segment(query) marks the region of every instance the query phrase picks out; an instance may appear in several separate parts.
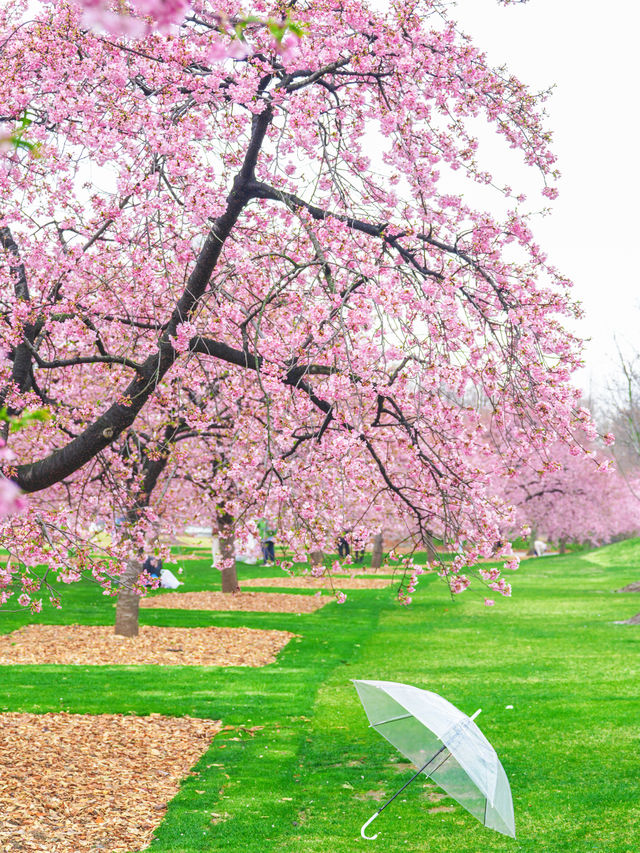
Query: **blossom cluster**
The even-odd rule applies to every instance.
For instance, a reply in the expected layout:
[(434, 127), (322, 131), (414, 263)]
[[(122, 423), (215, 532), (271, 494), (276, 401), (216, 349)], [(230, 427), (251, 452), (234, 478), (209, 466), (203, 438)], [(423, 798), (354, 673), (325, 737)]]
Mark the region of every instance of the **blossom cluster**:
[[(187, 4), (134, 1), (127, 8), (142, 26), (115, 40), (88, 28), (80, 10), (57, 0), (19, 27), (21, 3), (11, 0), (0, 12), (4, 77), (0, 113), (8, 135), (29, 121), (27, 135), (39, 153), (15, 146), (0, 159), (0, 286), (3, 310), (0, 344), (13, 358), (0, 366), (2, 402), (18, 413), (46, 403), (53, 417), (10, 436), (18, 460), (11, 480), (30, 494), (31, 512), (13, 516), (1, 531), (15, 577), (35, 577), (42, 563), (69, 580), (92, 568), (87, 550), (69, 559), (71, 543), (96, 541), (90, 526), (104, 530), (110, 552), (95, 572), (107, 592), (127, 561), (140, 558), (158, 539), (196, 520), (216, 526), (221, 513), (232, 519), (238, 549), (257, 535), (257, 519), (271, 519), (281, 546), (302, 559), (313, 550), (334, 551), (339, 537), (349, 538), (352, 557), (384, 529), (418, 542), (464, 543), (441, 574), (453, 593), (465, 591), (477, 560), (493, 558), (513, 513), (509, 496), (496, 486), (516, 470), (495, 440), (502, 435), (520, 464), (533, 465), (559, 443), (585, 455), (574, 434), (595, 435), (570, 376), (580, 364), (580, 345), (562, 323), (576, 314), (567, 283), (536, 242), (531, 219), (513, 191), (499, 192), (502, 214), (477, 208), (446, 179), (452, 168), (491, 192), (509, 177), (487, 171), (475, 133), (479, 122), (490, 128), (539, 175), (543, 200), (554, 194), (557, 175), (542, 100), (462, 37), (438, 0), (419, 0), (377, 13), (359, 0), (315, 0), (298, 11), (303, 39), (283, 20), (281, 5), (259, 0), (251, 23), (239, 3), (198, 0), (177, 28)], [(421, 572), (407, 564), (403, 600), (411, 599)], [(119, 9), (88, 0), (93, 14)], [(237, 47), (223, 58), (220, 46), (227, 38)], [(284, 36), (295, 38), (295, 49), (284, 50)], [(509, 569), (516, 561), (502, 548)]]

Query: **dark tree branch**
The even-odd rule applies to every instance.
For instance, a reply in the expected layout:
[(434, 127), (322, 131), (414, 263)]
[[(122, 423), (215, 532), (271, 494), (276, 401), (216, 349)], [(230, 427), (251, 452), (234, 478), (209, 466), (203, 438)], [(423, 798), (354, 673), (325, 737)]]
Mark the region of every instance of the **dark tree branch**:
[(103, 355), (85, 356), (79, 356), (67, 359), (61, 359), (47, 360), (43, 359), (33, 346), (28, 345), (31, 354), (39, 367), (46, 369), (53, 369), (84, 364), (102, 363), (111, 364), (117, 364), (131, 368), (142, 375), (142, 367), (140, 364), (122, 356)]
[(316, 206), (292, 194), (274, 188), (263, 182), (252, 182), (248, 188), (253, 197), (285, 203), (291, 210), (304, 209), (317, 221), (324, 221), (328, 219), (336, 219), (354, 230), (379, 239), (399, 253), (403, 259), (417, 269), (422, 274), (440, 280), (445, 279), (442, 274), (426, 267), (418, 262), (413, 252), (408, 250), (399, 243), (403, 233), (393, 235), (388, 233), (388, 223), (375, 224), (339, 213), (330, 211)]
[(185, 288), (158, 343), (157, 352), (149, 356), (140, 366), (139, 374), (128, 384), (121, 396), (122, 402), (115, 403), (91, 424), (76, 438), (44, 459), (18, 467), (14, 481), (26, 492), (39, 491), (61, 481), (80, 468), (107, 446), (134, 422), (137, 415), (175, 361), (177, 354), (171, 343), (171, 337), (175, 336), (178, 325), (187, 320), (205, 291), (222, 252), (223, 247), (242, 211), (251, 198), (248, 188), (253, 179), (258, 156), (273, 115), (271, 106), (267, 104), (261, 114), (254, 116), (251, 136), (243, 163), (234, 180), (225, 211), (215, 221), (200, 252)]
[[(13, 382), (22, 393), (30, 388), (31, 373), (31, 354), (28, 348), (28, 344), (33, 344), (37, 337), (40, 328), (37, 324), (25, 323), (23, 329), (24, 342), (17, 345), (12, 354), (13, 362), (11, 378)], [(0, 228), (0, 244), (9, 256), (9, 263), (12, 276), (14, 280), (14, 292), (18, 301), (30, 302), (30, 295), (25, 267), (20, 257), (19, 248), (9, 227), (4, 226)], [(3, 405), (10, 388), (7, 387), (0, 392), (0, 405)], [(9, 414), (19, 414), (11, 409)]]

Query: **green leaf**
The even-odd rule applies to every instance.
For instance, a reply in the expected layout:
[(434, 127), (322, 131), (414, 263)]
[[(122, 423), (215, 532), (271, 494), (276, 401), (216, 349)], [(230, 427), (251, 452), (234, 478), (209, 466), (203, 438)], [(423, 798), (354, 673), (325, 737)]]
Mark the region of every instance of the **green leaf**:
[(32, 423), (39, 422), (45, 422), (51, 420), (51, 415), (49, 411), (45, 409), (39, 409), (24, 413), (18, 417), (14, 417), (8, 416), (6, 407), (0, 410), (0, 420), (9, 421), (10, 425), (10, 432), (16, 432)]

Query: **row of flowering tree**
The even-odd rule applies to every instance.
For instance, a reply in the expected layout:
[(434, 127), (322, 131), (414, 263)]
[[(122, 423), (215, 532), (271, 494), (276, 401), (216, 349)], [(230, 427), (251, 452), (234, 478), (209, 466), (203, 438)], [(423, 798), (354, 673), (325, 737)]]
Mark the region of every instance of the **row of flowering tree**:
[(559, 443), (549, 448), (544, 458), (531, 459), (515, 466), (508, 475), (496, 481), (496, 490), (515, 511), (513, 518), (504, 531), (506, 536), (516, 536), (528, 529), (532, 544), (535, 539), (544, 538), (558, 546), (562, 552), (568, 542), (598, 545), (636, 534), (640, 531), (640, 503), (638, 499), (638, 476), (623, 475), (612, 459), (604, 455), (603, 450), (588, 449), (583, 454), (575, 446)]
[[(19, 0), (10, 0), (0, 13), (3, 78), (0, 105), (3, 138), (28, 138), (28, 145), (7, 146), (0, 164), (0, 344), (10, 357), (0, 365), (0, 394), (10, 416), (46, 406), (52, 417), (11, 435), (12, 460), (4, 474), (30, 496), (30, 510), (6, 522), (1, 539), (14, 557), (1, 578), (5, 589), (18, 574), (30, 606), (43, 581), (38, 564), (72, 579), (89, 559), (89, 547), (78, 545), (92, 519), (124, 517), (93, 573), (105, 584), (104, 561), (138, 561), (162, 514), (183, 523), (199, 500), (209, 520), (222, 512), (246, 538), (259, 514), (278, 514), (279, 536), (298, 554), (332, 543), (345, 527), (344, 513), (326, 510), (374, 501), (359, 518), (377, 532), (379, 507), (388, 507), (414, 535), (466, 542), (464, 551), (443, 572), (454, 592), (468, 586), (467, 566), (496, 552), (508, 511), (492, 486), (504, 463), (494, 449), (496, 434), (509, 431), (512, 452), (523, 460), (592, 427), (569, 377), (579, 362), (579, 346), (561, 323), (575, 312), (564, 281), (532, 238), (525, 198), (505, 185), (506, 175), (488, 174), (478, 156), (477, 127), (493, 131), (539, 175), (544, 203), (555, 195), (556, 170), (540, 99), (503, 69), (497, 69), (460, 33), (438, 0), (391, 4), (383, 15), (358, 1), (317, 0), (294, 11), (304, 37), (287, 52), (264, 22), (283, 18), (281, 5), (255, 4), (256, 25), (242, 26), (242, 51), (220, 51), (220, 21), (247, 20), (239, 4), (198, 2), (177, 29), (117, 35), (86, 29), (77, 6), (54, 0), (27, 21)], [(501, 215), (474, 208), (449, 180), (453, 171), (499, 198)]]

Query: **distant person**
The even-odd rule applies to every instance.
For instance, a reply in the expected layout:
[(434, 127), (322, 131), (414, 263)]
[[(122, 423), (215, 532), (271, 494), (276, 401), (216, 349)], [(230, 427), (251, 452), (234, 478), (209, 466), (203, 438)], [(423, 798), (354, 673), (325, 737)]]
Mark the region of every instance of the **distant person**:
[(257, 524), (258, 529), (260, 536), (264, 566), (275, 562), (275, 546), (274, 537), (278, 530), (269, 523), (266, 519), (261, 519)]
[(147, 572), (151, 577), (160, 578), (163, 562), (159, 557), (150, 556), (146, 558), (143, 564), (143, 570)]
[(148, 556), (143, 564), (143, 568), (151, 577), (158, 578), (160, 582), (159, 587), (167, 589), (176, 589), (183, 583), (169, 570), (163, 568), (163, 561), (158, 557)]
[(160, 574), (160, 587), (167, 589), (176, 589), (184, 583), (178, 579), (169, 569), (161, 569)]
[(249, 565), (255, 565), (258, 561), (256, 554), (257, 552), (258, 540), (251, 534), (249, 534), (245, 545), (243, 546), (244, 550), (240, 550), (237, 554), (237, 560)]
[(535, 540), (533, 547), (534, 553), (536, 557), (540, 557), (544, 555), (548, 548), (547, 543), (541, 540)]
[(340, 558), (344, 558), (350, 554), (350, 546), (345, 536), (340, 536), (337, 541), (338, 554)]

